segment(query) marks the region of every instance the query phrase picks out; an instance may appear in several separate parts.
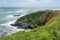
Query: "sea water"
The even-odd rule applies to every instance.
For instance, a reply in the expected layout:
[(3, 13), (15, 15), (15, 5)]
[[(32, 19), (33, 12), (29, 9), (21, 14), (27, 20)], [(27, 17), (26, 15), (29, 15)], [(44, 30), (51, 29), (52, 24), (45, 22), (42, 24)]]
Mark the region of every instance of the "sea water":
[(20, 17), (21, 17), (31, 12), (35, 11), (35, 9), (29, 8), (9, 8), (5, 7), (7, 8), (0, 8), (0, 37), (3, 36), (12, 35), (10, 34), (15, 33), (19, 31), (23, 30), (25, 29), (20, 29), (16, 27), (9, 25), (12, 24), (18, 19), (18, 17), (13, 15), (20, 15)]

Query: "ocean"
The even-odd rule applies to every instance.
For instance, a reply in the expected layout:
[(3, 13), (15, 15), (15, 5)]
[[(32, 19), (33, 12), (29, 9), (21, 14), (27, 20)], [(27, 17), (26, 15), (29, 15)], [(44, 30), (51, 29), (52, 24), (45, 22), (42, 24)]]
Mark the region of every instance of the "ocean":
[[(3, 36), (12, 35), (10, 34), (15, 33), (19, 31), (20, 31), (25, 29), (20, 29), (16, 27), (9, 25), (12, 24), (18, 19), (18, 18), (23, 16), (29, 13), (36, 11), (36, 9), (28, 8), (12, 8), (10, 7), (6, 8), (8, 7), (4, 8), (2, 8), (4, 7), (0, 8), (0, 37)], [(13, 15), (21, 15), (18, 17)]]

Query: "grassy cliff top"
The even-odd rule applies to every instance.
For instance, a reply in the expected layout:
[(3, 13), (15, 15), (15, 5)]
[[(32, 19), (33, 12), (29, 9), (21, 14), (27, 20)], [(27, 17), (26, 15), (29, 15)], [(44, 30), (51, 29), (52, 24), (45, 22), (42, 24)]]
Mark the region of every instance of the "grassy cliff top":
[[(45, 16), (44, 15), (46, 15), (49, 20), (49, 21), (47, 21), (44, 26), (39, 26), (39, 27), (35, 28), (28, 32), (22, 32), (22, 33), (19, 32), (15, 34), (12, 34), (11, 36), (4, 37), (0, 38), (0, 40), (60, 40), (60, 16), (58, 11), (53, 11), (54, 12), (50, 11), (50, 12), (48, 11), (49, 13), (43, 13), (42, 15), (41, 13), (38, 12), (38, 13), (36, 12), (37, 14), (35, 16), (31, 14), (35, 14), (35, 13), (29, 14), (32, 15), (31, 17), (33, 16), (34, 20), (35, 20), (35, 18), (34, 17), (37, 17), (38, 19), (40, 19), (40, 17), (44, 18)], [(25, 20), (24, 18), (27, 18), (28, 17), (28, 15), (22, 17), (20, 17), (23, 18)], [(47, 14), (51, 15), (51, 19), (50, 16), (48, 16), (46, 15)], [(40, 15), (39, 17), (37, 17), (39, 13)], [(21, 21), (22, 19), (18, 20), (18, 21)], [(36, 19), (35, 23), (38, 20)], [(45, 12), (44, 10), (43, 12)], [(52, 14), (54, 14), (53, 16)], [(29, 22), (29, 23), (31, 23)], [(51, 13), (52, 12), (52, 13)], [(37, 16), (36, 16), (37, 15)], [(27, 16), (27, 17), (26, 16)], [(43, 19), (42, 19), (43, 20)], [(45, 19), (44, 19), (45, 20)], [(32, 20), (33, 21), (33, 20)], [(23, 21), (22, 21), (23, 22)]]

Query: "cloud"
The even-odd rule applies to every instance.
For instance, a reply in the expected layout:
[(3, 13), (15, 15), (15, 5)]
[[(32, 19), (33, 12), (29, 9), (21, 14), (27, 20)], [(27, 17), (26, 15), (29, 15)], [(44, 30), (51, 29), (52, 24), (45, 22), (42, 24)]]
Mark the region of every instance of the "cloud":
[[(58, 3), (56, 3), (56, 1), (55, 0), (0, 0), (0, 6), (9, 6), (9, 7), (12, 6), (13, 7), (14, 6), (14, 7), (53, 7), (56, 6), (56, 5), (59, 6), (57, 5)], [(57, 4), (55, 5), (55, 4)]]
[(35, 0), (27, 0), (23, 3), (22, 4), (35, 7), (45, 7), (50, 5), (50, 7), (53, 3), (54, 5), (54, 0), (37, 0), (39, 1)]

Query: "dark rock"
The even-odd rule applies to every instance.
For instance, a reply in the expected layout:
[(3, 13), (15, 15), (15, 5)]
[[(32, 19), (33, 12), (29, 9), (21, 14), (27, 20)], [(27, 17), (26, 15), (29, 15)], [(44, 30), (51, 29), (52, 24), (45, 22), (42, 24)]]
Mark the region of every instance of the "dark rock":
[(18, 28), (22, 28), (20, 27), (27, 29), (32, 29), (36, 26), (34, 25), (33, 25), (26, 23), (21, 22), (17, 22), (14, 24), (10, 24), (13, 26), (17, 26)]
[(21, 16), (19, 15), (12, 15), (15, 16)]
[(17, 26), (14, 24), (9, 24), (12, 26)]

